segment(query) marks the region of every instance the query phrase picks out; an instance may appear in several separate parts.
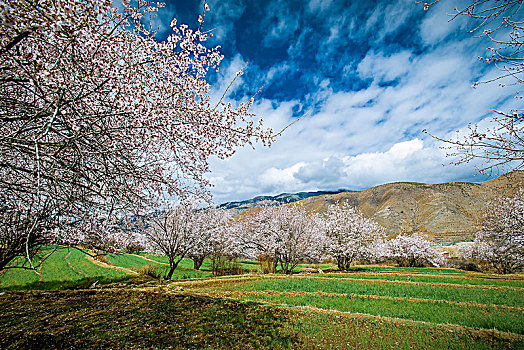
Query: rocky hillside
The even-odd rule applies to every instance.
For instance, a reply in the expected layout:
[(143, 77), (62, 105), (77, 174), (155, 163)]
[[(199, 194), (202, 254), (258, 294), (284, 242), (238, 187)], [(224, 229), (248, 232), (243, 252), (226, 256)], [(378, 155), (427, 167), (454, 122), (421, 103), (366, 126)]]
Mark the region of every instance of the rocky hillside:
[(457, 182), (440, 184), (403, 183), (392, 183), (378, 186), (360, 191), (352, 191), (329, 195), (324, 195), (307, 198), (300, 202), (314, 212), (324, 211), (328, 206), (338, 201), (348, 201), (362, 211), (365, 216), (372, 218), (385, 227), (392, 236), (402, 232), (412, 233), (417, 232), (426, 233), (437, 242), (450, 243), (473, 239), (477, 225), (477, 221), (490, 201), (499, 196), (511, 194), (519, 187), (524, 186), (524, 171), (515, 171), (483, 183), (461, 183)]

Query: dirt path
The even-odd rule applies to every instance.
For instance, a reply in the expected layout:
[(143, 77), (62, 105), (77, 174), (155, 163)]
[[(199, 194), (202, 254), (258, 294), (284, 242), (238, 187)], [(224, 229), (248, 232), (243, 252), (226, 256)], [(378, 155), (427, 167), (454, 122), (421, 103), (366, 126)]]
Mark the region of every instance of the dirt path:
[(129, 275), (133, 276), (137, 276), (140, 274), (139, 273), (131, 269), (112, 265), (99, 261), (95, 259), (91, 256), (87, 254), (85, 256), (87, 260), (96, 265), (101, 267), (106, 268), (117, 270), (119, 270)]
[(148, 261), (162, 265), (166, 265), (169, 266), (169, 264), (168, 263), (164, 263), (156, 261), (146, 257), (135, 254), (129, 254), (129, 255), (141, 258), (147, 261)]

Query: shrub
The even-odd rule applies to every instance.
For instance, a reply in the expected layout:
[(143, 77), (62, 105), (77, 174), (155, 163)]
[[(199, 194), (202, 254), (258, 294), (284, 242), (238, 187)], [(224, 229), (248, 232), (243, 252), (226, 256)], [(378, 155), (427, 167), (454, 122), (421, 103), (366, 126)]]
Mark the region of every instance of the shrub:
[(260, 263), (260, 268), (263, 274), (275, 273), (277, 264), (276, 262), (270, 255), (266, 254), (262, 254), (257, 257), (257, 261)]
[(219, 255), (212, 258), (212, 270), (213, 276), (236, 275), (244, 274), (245, 270), (240, 266), (236, 259), (231, 259), (228, 257), (223, 255)]
[(158, 268), (152, 264), (148, 264), (139, 268), (133, 269), (137, 272), (142, 275), (151, 277), (155, 279), (159, 279), (162, 277), (162, 273), (161, 269)]

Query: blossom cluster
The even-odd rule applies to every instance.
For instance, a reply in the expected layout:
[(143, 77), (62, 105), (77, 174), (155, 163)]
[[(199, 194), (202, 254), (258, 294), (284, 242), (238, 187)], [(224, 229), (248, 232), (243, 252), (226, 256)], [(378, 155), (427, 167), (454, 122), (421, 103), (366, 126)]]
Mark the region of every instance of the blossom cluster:
[[(5, 204), (7, 212), (22, 207), (31, 208), (35, 222), (34, 227), (41, 226), (58, 239), (67, 240), (72, 227), (97, 226), (104, 222), (119, 221), (130, 213), (148, 210), (158, 204), (158, 199), (175, 195), (181, 198), (191, 195), (209, 197), (209, 184), (203, 175), (209, 170), (208, 159), (212, 156), (223, 158), (231, 156), (237, 147), (257, 141), (269, 144), (273, 137), (272, 130), (262, 128), (262, 121), (249, 113), (252, 99), (235, 107), (221, 100), (218, 104), (211, 103), (207, 73), (217, 69), (223, 57), (218, 47), (208, 48), (205, 43), (212, 33), (203, 30), (206, 5), (195, 30), (173, 20), (171, 33), (165, 41), (159, 41), (149, 19), (153, 17), (161, 4), (140, 0), (132, 5), (126, 0), (122, 9), (116, 9), (110, 0), (55, 0), (29, 1), (7, 0), (0, 3), (0, 166), (0, 202)], [(51, 228), (48, 218), (59, 222)]]

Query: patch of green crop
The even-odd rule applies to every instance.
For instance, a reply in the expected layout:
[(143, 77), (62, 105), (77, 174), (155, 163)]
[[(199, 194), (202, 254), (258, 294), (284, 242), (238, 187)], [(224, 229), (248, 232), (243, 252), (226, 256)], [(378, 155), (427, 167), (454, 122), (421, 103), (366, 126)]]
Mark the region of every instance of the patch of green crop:
[(137, 269), (149, 264), (155, 264), (155, 263), (148, 260), (144, 259), (139, 256), (132, 255), (126, 254), (109, 254), (105, 256), (105, 260), (110, 264), (116, 266), (132, 269)]
[(350, 267), (348, 271), (363, 272), (396, 272), (419, 273), (425, 273), (448, 274), (469, 275), (473, 274), (467, 271), (445, 268), (416, 267), (403, 267), (387, 266), (365, 265), (356, 265)]
[[(26, 269), (10, 269), (3, 271), (0, 277), (0, 289), (5, 290), (44, 289), (52, 289), (76, 286), (85, 286), (97, 281), (101, 283), (116, 281), (128, 278), (128, 275), (120, 271), (109, 268), (100, 267), (87, 259), (87, 255), (83, 252), (76, 249), (62, 248), (44, 250), (43, 253), (47, 253), (52, 252), (36, 270)], [(16, 261), (15, 264), (26, 266), (30, 265), (23, 258)]]
[[(382, 349), (388, 348), (415, 349), (457, 349), (524, 348), (523, 333), (524, 324), (523, 313), (517, 309), (509, 309), (461, 304), (437, 303), (408, 300), (375, 299), (355, 296), (349, 297), (303, 293), (254, 295), (243, 291), (258, 283), (251, 282), (255, 276), (244, 279), (238, 278), (233, 282), (221, 279), (189, 282), (183, 282), (184, 294), (167, 293), (162, 289), (141, 290), (108, 288), (86, 291), (10, 292), (0, 295), (0, 326), (2, 330), (0, 348), (12, 349), (25, 348), (137, 348), (210, 349)], [(292, 280), (309, 281), (298, 277), (261, 278), (260, 283)], [(225, 299), (220, 298), (220, 290), (232, 290), (241, 291), (234, 295), (224, 293)], [(208, 291), (219, 291), (214, 298), (197, 295)], [(252, 302), (261, 301), (283, 305), (278, 307)], [(343, 285), (356, 281), (326, 280)], [(312, 306), (320, 309), (302, 309), (295, 306)], [(386, 316), (395, 318), (376, 317), (369, 315)], [(497, 329), (514, 333), (500, 333)], [(345, 313), (330, 310), (350, 311)], [(241, 299), (234, 302), (231, 297)], [(429, 322), (419, 323), (410, 320)]]
[(328, 310), (334, 310), (380, 316), (393, 317), (410, 320), (422, 321), (440, 324), (454, 324), (464, 326), (507, 331), (524, 335), (524, 312), (517, 310), (508, 310), (491, 307), (478, 307), (470, 305), (457, 305), (442, 303), (415, 302), (407, 300), (371, 299), (356, 297), (344, 297), (320, 295), (306, 295), (302, 294), (288, 295), (244, 294), (241, 299), (256, 301), (267, 301), (278, 304), (284, 304), (292, 306), (311, 306)]
[(72, 252), (66, 260), (71, 264), (72, 268), (79, 272), (87, 277), (100, 277), (105, 278), (108, 280), (121, 278), (129, 276), (123, 272), (119, 270), (99, 266), (88, 260), (88, 256), (84, 253), (76, 249), (72, 251)]
[(522, 338), (503, 336), (492, 331), (475, 331), (453, 327), (394, 321), (382, 318), (369, 317), (362, 315), (342, 314), (301, 310), (295, 313), (293, 328), (306, 343), (313, 346), (305, 348), (338, 349), (475, 349), (491, 349), (520, 348), (524, 347), (524, 342)]
[(524, 306), (524, 294), (522, 290), (504, 289), (486, 289), (439, 285), (408, 283), (393, 283), (371, 280), (367, 281), (342, 279), (314, 279), (297, 277), (289, 278), (265, 278), (254, 281), (248, 281), (234, 288), (234, 284), (225, 284), (222, 288), (230, 288), (249, 291), (265, 291), (270, 290), (284, 292), (288, 291), (303, 292), (318, 292), (351, 294), (424, 299), (443, 300), (458, 302), (471, 302), (483, 304), (491, 304), (513, 306)]
[(516, 279), (486, 276), (482, 277), (478, 276), (459, 276), (447, 277), (436, 274), (432, 276), (422, 276), (415, 274), (405, 274), (401, 275), (391, 274), (363, 274), (337, 273), (335, 274), (330, 274), (314, 275), (319, 277), (326, 278), (355, 279), (385, 280), (394, 281), (405, 281), (429, 283), (437, 283), (458, 284), (467, 285), (490, 286), (498, 286), (524, 288), (524, 279)]
[[(155, 266), (155, 270), (159, 272), (164, 277), (167, 273), (169, 269), (166, 257), (157, 256), (157, 255), (144, 254), (143, 257), (139, 256), (124, 254), (109, 254), (106, 258), (107, 261), (113, 265), (132, 269), (138, 271), (146, 265), (151, 265)], [(195, 270), (185, 266), (189, 266), (188, 259), (184, 259), (175, 270), (172, 279), (172, 280), (208, 277), (212, 275), (210, 272), (205, 271)], [(148, 258), (146, 260), (142, 257)]]

